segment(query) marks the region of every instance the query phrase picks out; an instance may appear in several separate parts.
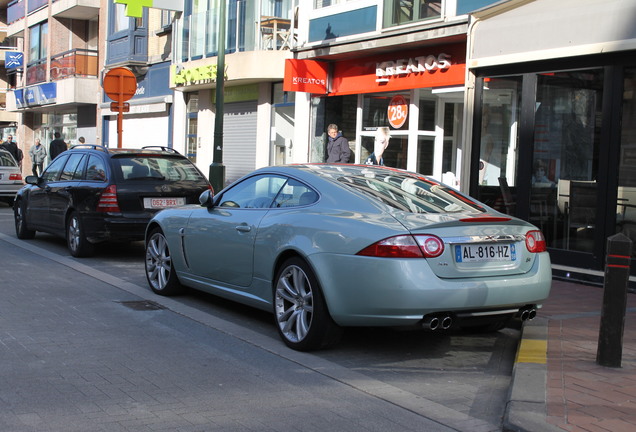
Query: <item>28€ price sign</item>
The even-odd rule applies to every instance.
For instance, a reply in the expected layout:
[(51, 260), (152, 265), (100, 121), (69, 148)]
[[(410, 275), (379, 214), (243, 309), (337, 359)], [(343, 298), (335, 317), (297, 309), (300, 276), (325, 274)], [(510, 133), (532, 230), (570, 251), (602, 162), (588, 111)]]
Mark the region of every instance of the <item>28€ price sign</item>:
[(390, 124), (394, 129), (398, 129), (404, 125), (408, 116), (408, 104), (405, 98), (400, 95), (395, 95), (391, 100), (388, 107), (388, 119)]

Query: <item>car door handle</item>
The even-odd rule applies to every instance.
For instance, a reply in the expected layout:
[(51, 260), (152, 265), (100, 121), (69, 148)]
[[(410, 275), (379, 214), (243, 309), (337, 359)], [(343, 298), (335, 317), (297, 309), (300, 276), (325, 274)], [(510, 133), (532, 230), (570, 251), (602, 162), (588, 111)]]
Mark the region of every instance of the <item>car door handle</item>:
[(236, 230), (240, 232), (250, 232), (251, 230), (251, 226), (247, 225), (240, 225), (236, 227)]

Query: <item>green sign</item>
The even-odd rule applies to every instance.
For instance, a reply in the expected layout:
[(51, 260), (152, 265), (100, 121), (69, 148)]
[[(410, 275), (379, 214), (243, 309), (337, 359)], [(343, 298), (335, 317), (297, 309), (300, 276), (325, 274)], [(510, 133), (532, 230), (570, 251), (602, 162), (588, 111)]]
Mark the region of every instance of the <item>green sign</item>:
[(121, 4), (125, 4), (126, 6), (125, 14), (130, 17), (141, 18), (143, 11), (143, 7), (153, 7), (153, 0), (114, 0), (114, 3)]

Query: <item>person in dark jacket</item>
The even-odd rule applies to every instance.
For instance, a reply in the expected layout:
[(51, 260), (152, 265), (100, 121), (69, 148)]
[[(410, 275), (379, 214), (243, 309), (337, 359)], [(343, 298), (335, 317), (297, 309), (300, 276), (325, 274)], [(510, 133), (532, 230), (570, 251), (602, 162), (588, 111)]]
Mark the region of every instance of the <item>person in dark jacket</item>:
[(19, 164), (21, 160), (20, 153), (20, 152), (17, 145), (13, 140), (13, 136), (9, 135), (7, 139), (4, 143), (0, 144), (0, 148), (1, 148), (9, 152)]
[(339, 131), (338, 126), (334, 124), (330, 124), (327, 129), (328, 136), (327, 151), (327, 163), (348, 163), (351, 155), (351, 152), (348, 141)]
[(54, 137), (55, 139), (50, 142), (49, 149), (49, 153), (52, 161), (61, 153), (67, 150), (67, 146), (65, 142), (61, 138), (60, 132), (55, 132)]

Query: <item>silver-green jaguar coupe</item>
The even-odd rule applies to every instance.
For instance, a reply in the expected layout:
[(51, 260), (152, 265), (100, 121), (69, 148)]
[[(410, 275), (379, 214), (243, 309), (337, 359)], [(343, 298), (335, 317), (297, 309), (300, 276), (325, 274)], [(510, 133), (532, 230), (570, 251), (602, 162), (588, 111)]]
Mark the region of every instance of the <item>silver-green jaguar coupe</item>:
[(551, 285), (551, 265), (543, 234), (530, 223), (502, 214), (426, 176), (386, 167), (342, 164), (308, 164), (262, 168), (244, 177), (213, 196), (208, 190), (201, 195), (200, 204), (162, 210), (147, 226), (145, 269), (150, 288), (159, 295), (176, 295), (184, 285), (272, 312), (281, 338), (289, 347), (299, 350), (318, 349), (335, 343), (346, 326), (422, 326), (429, 330), (472, 327), (481, 330), (499, 331), (511, 318), (531, 319), (549, 294)]

